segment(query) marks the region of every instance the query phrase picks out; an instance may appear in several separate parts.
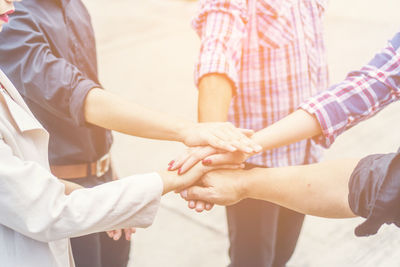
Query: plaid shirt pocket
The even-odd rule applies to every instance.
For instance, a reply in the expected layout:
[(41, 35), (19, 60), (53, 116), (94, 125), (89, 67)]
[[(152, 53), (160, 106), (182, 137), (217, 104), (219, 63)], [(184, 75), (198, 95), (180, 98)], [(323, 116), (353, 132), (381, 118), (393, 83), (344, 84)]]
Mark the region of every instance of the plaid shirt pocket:
[(256, 4), (257, 29), (260, 45), (267, 48), (271, 48), (275, 49), (284, 46), (289, 43), (293, 41), (294, 35), (294, 28), (292, 22), (290, 18), (291, 14), (291, 8), (294, 2), (290, 0), (274, 0), (270, 1), (264, 0), (258, 0)]

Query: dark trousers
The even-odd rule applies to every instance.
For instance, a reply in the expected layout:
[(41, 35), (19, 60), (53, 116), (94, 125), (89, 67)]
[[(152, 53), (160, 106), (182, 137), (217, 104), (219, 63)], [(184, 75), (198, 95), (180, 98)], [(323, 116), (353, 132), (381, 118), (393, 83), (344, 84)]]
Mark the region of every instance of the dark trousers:
[[(304, 219), (304, 215), (265, 201), (246, 199), (237, 204), (227, 208), (227, 214), (230, 244), (229, 254), (231, 261), (230, 267), (284, 267), (289, 260), (293, 253), (299, 236)], [(248, 169), (255, 166), (247, 166)]]
[[(129, 259), (130, 246), (130, 242), (125, 240), (124, 233), (121, 237), (120, 240), (116, 241), (108, 237), (106, 233), (102, 232), (103, 233), (97, 233), (75, 238), (71, 238), (71, 245), (76, 267), (126, 267)], [(85, 187), (92, 187), (112, 180), (112, 169), (103, 176), (98, 178), (96, 177), (91, 177), (76, 179), (72, 179), (69, 181), (77, 183)]]
[(108, 237), (106, 233), (102, 232), (103, 233), (96, 233), (71, 239), (71, 245), (76, 267), (126, 267), (129, 259), (130, 242), (125, 240), (124, 236), (121, 236), (120, 240), (116, 241)]

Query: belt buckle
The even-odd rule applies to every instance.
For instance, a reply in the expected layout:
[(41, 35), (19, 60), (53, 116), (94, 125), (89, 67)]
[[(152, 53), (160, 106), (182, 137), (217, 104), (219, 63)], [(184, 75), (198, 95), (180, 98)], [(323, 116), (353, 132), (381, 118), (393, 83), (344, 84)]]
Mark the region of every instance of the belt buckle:
[(99, 177), (103, 176), (109, 170), (110, 164), (110, 155), (111, 154), (107, 153), (99, 159), (96, 163), (96, 176)]

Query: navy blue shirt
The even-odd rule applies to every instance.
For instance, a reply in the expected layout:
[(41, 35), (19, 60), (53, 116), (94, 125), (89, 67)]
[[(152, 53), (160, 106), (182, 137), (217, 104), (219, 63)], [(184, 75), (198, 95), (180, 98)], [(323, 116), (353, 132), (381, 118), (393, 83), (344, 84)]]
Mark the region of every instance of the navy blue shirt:
[(112, 141), (111, 132), (86, 123), (84, 117), (83, 106), (85, 98), (89, 90), (95, 87), (101, 88), (98, 78), (95, 41), (90, 17), (81, 0), (29, 0), (19, 3), (15, 3), (16, 12), (11, 16), (10, 23), (6, 25), (0, 35), (0, 67), (15, 85), (34, 114), (50, 133), (49, 158), (51, 164), (71, 164), (93, 162), (109, 151)]
[(364, 217), (366, 220), (354, 230), (357, 236), (366, 236), (376, 234), (382, 224), (389, 224), (393, 223), (400, 228), (400, 150), (396, 153), (371, 155), (361, 160), (353, 172), (349, 184), (349, 204), (354, 214)]

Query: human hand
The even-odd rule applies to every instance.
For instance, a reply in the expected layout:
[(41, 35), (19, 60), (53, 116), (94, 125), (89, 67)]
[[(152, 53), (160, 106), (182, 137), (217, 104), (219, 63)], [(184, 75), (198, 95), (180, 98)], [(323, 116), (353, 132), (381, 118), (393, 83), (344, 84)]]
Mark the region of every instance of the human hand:
[(199, 147), (189, 148), (182, 154), (177, 158), (169, 163), (169, 167), (168, 170), (173, 171), (178, 169), (178, 174), (182, 174), (191, 168), (196, 164), (202, 160), (203, 165), (212, 166), (234, 165), (243, 163), (247, 159), (253, 154), (246, 153), (239, 151), (231, 152), (227, 152), (216, 149), (210, 146), (201, 146)]
[(195, 183), (205, 174), (210, 171), (222, 168), (225, 169), (239, 169), (244, 167), (244, 164), (225, 165), (219, 166), (205, 166), (201, 163), (197, 163), (196, 165), (184, 174), (179, 175), (177, 172), (167, 171), (160, 171), (159, 173), (163, 181), (164, 187), (163, 194), (167, 193), (171, 191), (179, 192), (184, 189), (191, 186)]
[(181, 130), (182, 142), (189, 147), (198, 146), (204, 146), (209, 145), (215, 148), (231, 152), (239, 150), (248, 153), (252, 153), (261, 151), (262, 147), (257, 144), (249, 138), (254, 134), (254, 131), (246, 129), (235, 128), (231, 122), (211, 122), (209, 123), (198, 123), (190, 124)]
[[(107, 235), (111, 238), (116, 241), (119, 240), (122, 235), (122, 230), (120, 229), (116, 230), (107, 231)], [(132, 240), (131, 239), (131, 235), (135, 233), (136, 233), (136, 228), (132, 227), (133, 228), (129, 228), (123, 229), (125, 235), (125, 239), (128, 241)]]
[[(188, 148), (185, 153), (184, 153), (175, 160), (170, 162), (168, 170), (172, 171), (178, 169), (178, 174), (182, 174), (184, 173), (200, 161), (202, 161), (203, 165), (214, 166), (221, 166), (231, 164), (241, 164), (251, 155), (240, 151), (230, 152), (225, 152), (221, 151), (209, 146), (205, 146), (203, 147)], [(194, 209), (198, 212), (201, 212), (205, 210), (210, 211), (213, 207), (213, 203), (206, 203), (200, 200), (191, 200), (187, 203), (189, 208)]]
[(188, 201), (199, 200), (210, 203), (227, 206), (235, 204), (246, 197), (245, 183), (246, 179), (244, 179), (246, 171), (216, 170), (205, 174), (200, 181), (202, 185), (195, 185), (180, 192), (181, 197)]

